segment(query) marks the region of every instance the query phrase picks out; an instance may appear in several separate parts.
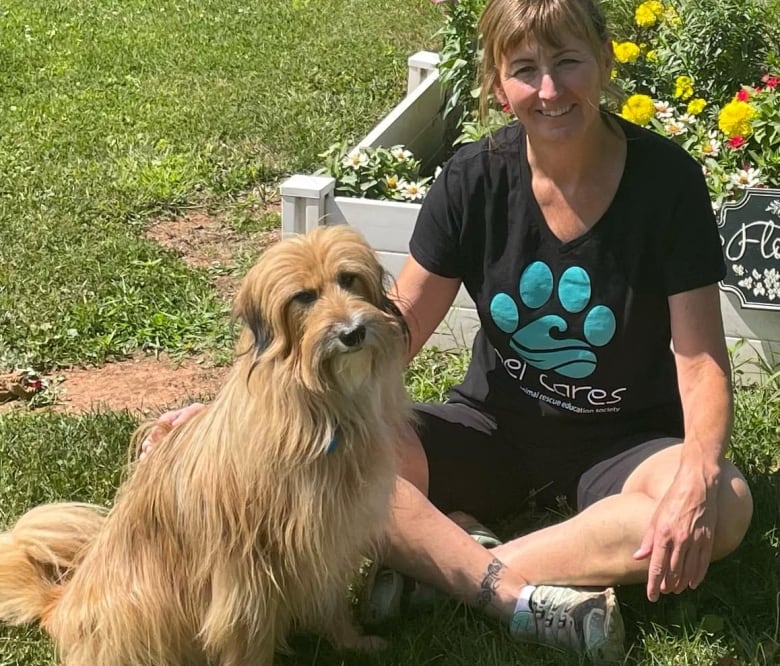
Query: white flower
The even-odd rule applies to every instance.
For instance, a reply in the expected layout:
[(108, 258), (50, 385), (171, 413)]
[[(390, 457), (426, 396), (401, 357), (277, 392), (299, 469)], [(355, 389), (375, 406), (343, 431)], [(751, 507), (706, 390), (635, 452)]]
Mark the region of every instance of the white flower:
[(398, 177), (394, 173), (389, 175), (385, 176), (385, 184), (389, 190), (394, 190), (398, 189), (399, 181)]
[(696, 123), (696, 118), (693, 114), (685, 113), (678, 117), (679, 122), (683, 123), (687, 125), (692, 125)]
[(768, 286), (780, 286), (780, 272), (775, 268), (768, 268), (764, 270), (764, 277), (765, 281)]
[[(402, 187), (402, 192), (405, 198), (412, 200), (419, 200), (423, 198), (426, 192), (426, 187), (418, 183), (404, 183)], [(401, 187), (400, 182), (398, 187)]]
[(780, 215), (780, 200), (773, 200), (769, 205), (766, 210), (776, 215)]
[(717, 138), (716, 132), (710, 130), (705, 141), (700, 148), (702, 154), (706, 157), (717, 157), (720, 151), (721, 143)]
[(654, 105), (657, 116), (662, 119), (671, 118), (674, 110), (668, 102), (659, 100), (655, 100)]
[(412, 153), (408, 150), (404, 149), (403, 146), (396, 146), (391, 148), (390, 152), (394, 159), (395, 159), (399, 162), (403, 162), (413, 157)]
[(751, 168), (745, 169), (741, 169), (731, 175), (730, 182), (737, 187), (743, 189), (760, 184), (760, 169)]
[(743, 287), (747, 289), (750, 289), (753, 285), (753, 281), (752, 277), (748, 276), (742, 280), (738, 281), (738, 285)]
[(673, 119), (668, 122), (664, 124), (664, 128), (667, 133), (671, 136), (678, 136), (684, 134), (688, 131), (688, 127), (683, 123)]
[(356, 170), (368, 164), (369, 158), (367, 154), (358, 148), (356, 148), (346, 155), (342, 161), (342, 166)]
[(757, 281), (753, 287), (753, 291), (754, 295), (759, 296), (765, 295), (765, 287), (763, 283), (759, 281)]
[(745, 270), (743, 266), (738, 264), (733, 264), (732, 269), (735, 275), (740, 276), (744, 275)]
[(774, 268), (769, 269), (764, 269), (764, 283), (767, 289), (767, 293), (769, 300), (773, 300), (780, 295), (780, 272)]

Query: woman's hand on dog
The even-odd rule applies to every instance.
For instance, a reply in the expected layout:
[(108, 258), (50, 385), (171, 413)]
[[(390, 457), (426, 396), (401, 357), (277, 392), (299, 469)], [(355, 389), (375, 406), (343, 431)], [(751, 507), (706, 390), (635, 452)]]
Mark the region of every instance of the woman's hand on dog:
[(144, 460), (152, 451), (155, 445), (172, 429), (186, 422), (206, 407), (203, 403), (196, 402), (181, 408), (166, 412), (160, 415), (157, 420), (159, 425), (155, 425), (144, 440), (141, 445), (139, 460)]

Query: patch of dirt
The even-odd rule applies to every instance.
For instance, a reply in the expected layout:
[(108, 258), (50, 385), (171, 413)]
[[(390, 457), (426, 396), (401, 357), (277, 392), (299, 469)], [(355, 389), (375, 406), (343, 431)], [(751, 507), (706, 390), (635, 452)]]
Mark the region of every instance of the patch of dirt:
[[(230, 301), (235, 295), (244, 272), (239, 269), (243, 263), (250, 263), (267, 247), (280, 239), (279, 229), (251, 233), (239, 232), (223, 222), (218, 215), (213, 215), (203, 211), (193, 211), (181, 217), (156, 221), (146, 231), (147, 237), (179, 255), (186, 264), (209, 271), (215, 288), (222, 298)], [(269, 207), (269, 212), (278, 208), (278, 204)]]
[(74, 412), (116, 410), (127, 410), (148, 416), (198, 400), (207, 400), (213, 397), (229, 372), (229, 367), (213, 367), (199, 359), (190, 358), (177, 362), (162, 354), (159, 358), (142, 356), (93, 368), (72, 369), (59, 374), (62, 379), (56, 386), (57, 399), (53, 409), (57, 411)]
[[(217, 367), (206, 357), (187, 358), (179, 361), (164, 355), (153, 357), (139, 354), (132, 358), (96, 367), (65, 369), (43, 379), (43, 385), (28, 394), (19, 390), (11, 391), (20, 384), (18, 377), (5, 382), (4, 401), (0, 401), (0, 413), (29, 406), (44, 406), (55, 411), (72, 413), (90, 411), (127, 410), (143, 417), (154, 416), (166, 410), (213, 397), (226, 378), (229, 367)], [(219, 212), (191, 211), (181, 217), (157, 220), (147, 228), (147, 237), (176, 253), (189, 265), (208, 271), (215, 289), (221, 297), (229, 301), (234, 297), (243, 274), (263, 250), (280, 239), (279, 228), (259, 231), (238, 231), (227, 221), (230, 215), (239, 215), (248, 222), (247, 227), (261, 228), (269, 225), (252, 223), (278, 220), (279, 204), (278, 197), (266, 190), (252, 193)]]

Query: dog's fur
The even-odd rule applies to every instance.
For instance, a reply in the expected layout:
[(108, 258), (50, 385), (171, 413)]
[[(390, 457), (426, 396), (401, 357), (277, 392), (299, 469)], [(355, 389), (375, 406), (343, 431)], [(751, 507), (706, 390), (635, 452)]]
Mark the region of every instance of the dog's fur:
[(236, 299), (235, 312), (245, 323), (232, 373), (213, 403), (156, 445), (148, 460), (134, 465), (109, 513), (88, 504), (62, 503), (34, 507), (0, 538), (0, 619), (10, 623), (39, 622), (52, 637), (66, 666), (181, 666), (185, 664), (268, 665), (293, 628), (321, 632), (339, 647), (365, 648), (372, 638), (359, 636), (351, 621), (347, 589), (365, 554), (369, 553), (386, 529), (395, 472), (395, 446), (410, 422), (410, 406), (401, 380), (407, 332), (402, 317), (386, 293), (385, 273), (361, 236), (346, 226), (335, 226), (288, 239), (269, 249), (249, 272)]

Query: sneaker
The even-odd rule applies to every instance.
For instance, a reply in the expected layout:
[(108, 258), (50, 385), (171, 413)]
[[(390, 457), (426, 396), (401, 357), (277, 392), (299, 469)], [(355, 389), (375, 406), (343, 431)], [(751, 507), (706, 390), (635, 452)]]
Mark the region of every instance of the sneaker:
[[(447, 599), (445, 594), (434, 588), (407, 577), (392, 569), (373, 563), (364, 583), (358, 603), (360, 621), (367, 626), (374, 626), (398, 617), (407, 609), (431, 607)], [(461, 512), (454, 512), (448, 516), (466, 531), (476, 541), (486, 548), (491, 548), (502, 544), (497, 536), (471, 516)]]
[(375, 561), (371, 566), (363, 586), (363, 590), (358, 602), (358, 611), (360, 622), (368, 626), (375, 626), (385, 621), (401, 616), (402, 599), (406, 582), (404, 576), (395, 570), (385, 567), (380, 567)]
[(464, 512), (456, 511), (448, 514), (448, 517), (465, 531), (476, 541), (484, 547), (489, 549), (503, 544), (495, 533), (483, 525), (474, 517)]
[(529, 602), (531, 611), (519, 610), (515, 612), (510, 627), (510, 633), (520, 639), (555, 647), (572, 650), (588, 657), (596, 664), (609, 663), (621, 663), (625, 658), (624, 639), (624, 629), (618, 603), (613, 589), (577, 588), (541, 585), (532, 592)]

